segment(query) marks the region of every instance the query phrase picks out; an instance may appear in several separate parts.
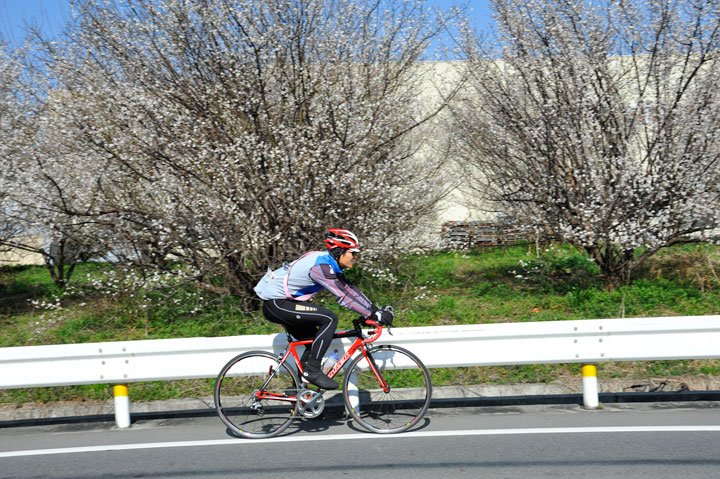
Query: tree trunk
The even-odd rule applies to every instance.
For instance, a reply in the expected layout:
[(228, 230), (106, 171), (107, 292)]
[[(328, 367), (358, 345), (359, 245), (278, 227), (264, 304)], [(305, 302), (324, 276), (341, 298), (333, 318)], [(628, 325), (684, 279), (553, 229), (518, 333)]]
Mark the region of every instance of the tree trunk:
[(632, 271), (637, 264), (633, 261), (634, 257), (634, 249), (629, 249), (621, 250), (618, 246), (609, 244), (602, 247), (594, 246), (585, 247), (585, 249), (600, 268), (603, 277), (605, 289), (609, 291), (615, 291), (618, 287), (630, 284), (631, 275)]

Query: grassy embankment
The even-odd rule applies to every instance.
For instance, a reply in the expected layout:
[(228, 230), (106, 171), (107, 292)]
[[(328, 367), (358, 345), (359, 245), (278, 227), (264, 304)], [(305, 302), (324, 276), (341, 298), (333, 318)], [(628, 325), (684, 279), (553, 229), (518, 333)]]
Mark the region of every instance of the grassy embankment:
[[(407, 256), (391, 269), (377, 272), (359, 267), (347, 274), (376, 304), (394, 304), (397, 312), (396, 327), (481, 323), (570, 320), (605, 318), (719, 314), (720, 310), (720, 248), (707, 245), (688, 245), (665, 250), (653, 257), (631, 285), (611, 292), (603, 290), (597, 267), (585, 255), (567, 246), (553, 246), (538, 253), (533, 247), (521, 246)], [(233, 297), (214, 301), (190, 291), (170, 295), (138, 289), (133, 296), (114, 297), (89, 288), (89, 281), (101, 275), (108, 265), (80, 264), (73, 279), (73, 293), (54, 308), (56, 290), (43, 267), (0, 268), (0, 347), (87, 342), (272, 333), (280, 329), (263, 320), (259, 312), (242, 313)], [(569, 375), (578, 376), (580, 365), (570, 364), (432, 370), (434, 384), (548, 382)], [(608, 363), (600, 365), (600, 376), (637, 378), (691, 374), (719, 374), (720, 361), (699, 360), (695, 361), (659, 361), (643, 363)], [(12, 403), (107, 399), (112, 396), (109, 385), (0, 390), (0, 403)], [(131, 387), (131, 400), (149, 400), (210, 395), (212, 380), (141, 383)], [(327, 294), (320, 301), (341, 315), (341, 327), (349, 325), (353, 314), (338, 307)]]

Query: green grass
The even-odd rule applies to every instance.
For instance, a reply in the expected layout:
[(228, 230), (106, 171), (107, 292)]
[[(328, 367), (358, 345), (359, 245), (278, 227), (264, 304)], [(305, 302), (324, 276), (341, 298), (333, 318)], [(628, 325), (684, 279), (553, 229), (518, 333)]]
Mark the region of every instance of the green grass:
[[(349, 280), (357, 285), (377, 304), (393, 304), (396, 309), (396, 327), (487, 323), (716, 314), (720, 313), (720, 248), (706, 244), (679, 246), (662, 251), (648, 262), (630, 285), (613, 291), (604, 291), (599, 269), (581, 252), (567, 245), (551, 245), (536, 252), (535, 247), (521, 246), (407, 255), (399, 259), (383, 274), (362, 266), (348, 271)], [(0, 347), (128, 340), (275, 333), (282, 329), (264, 320), (259, 312), (242, 313), (241, 302), (233, 298), (215, 298), (187, 287), (173, 291), (137, 291), (131, 296), (113, 296), (88, 289), (88, 279), (98, 277), (108, 268), (107, 264), (80, 264), (72, 278), (74, 293), (62, 299), (60, 310), (47, 310), (31, 301), (53, 302), (59, 292), (43, 267), (0, 268)], [(566, 375), (579, 375), (579, 365), (535, 365), (525, 366), (431, 370), (436, 385), (466, 383), (548, 382)], [(720, 370), (718, 361), (658, 361), (627, 366), (600, 366), (601, 374), (644, 377), (650, 375), (717, 374)], [(106, 398), (112, 396), (106, 385), (65, 388), (44, 388), (0, 391), (0, 402), (13, 403)], [(133, 401), (209, 395), (211, 389), (205, 380), (134, 384), (130, 391)], [(319, 302), (340, 314), (340, 328), (349, 326), (354, 314), (338, 306), (328, 294), (318, 296)]]

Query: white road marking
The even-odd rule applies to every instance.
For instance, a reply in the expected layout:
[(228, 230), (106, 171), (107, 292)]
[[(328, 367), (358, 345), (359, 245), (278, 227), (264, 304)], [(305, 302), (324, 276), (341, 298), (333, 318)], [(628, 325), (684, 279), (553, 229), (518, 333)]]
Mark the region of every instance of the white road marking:
[(526, 435), (539, 434), (573, 434), (582, 433), (586, 434), (603, 433), (646, 433), (669, 432), (720, 432), (720, 426), (630, 426), (626, 427), (588, 427), (554, 428), (500, 429), (473, 430), (433, 431), (421, 431), (406, 433), (385, 435), (368, 433), (354, 434), (289, 436), (267, 439), (232, 439), (131, 444), (124, 444), (32, 450), (0, 452), (0, 458), (61, 454), (65, 454), (169, 448), (186, 447), (201, 447), (283, 443), (292, 442), (358, 440), (368, 439), (373, 440), (385, 439), (449, 437), (460, 436)]

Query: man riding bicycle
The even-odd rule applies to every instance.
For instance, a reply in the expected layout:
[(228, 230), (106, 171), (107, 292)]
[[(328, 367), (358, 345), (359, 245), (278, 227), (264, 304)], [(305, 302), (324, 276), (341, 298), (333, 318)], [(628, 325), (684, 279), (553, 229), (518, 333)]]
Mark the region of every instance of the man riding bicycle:
[(394, 314), (391, 306), (377, 307), (357, 288), (346, 281), (343, 271), (354, 266), (359, 249), (358, 239), (352, 232), (342, 229), (329, 229), (325, 236), (326, 251), (310, 251), (289, 265), (266, 274), (255, 287), (255, 292), (263, 301), (263, 315), (269, 321), (285, 326), (290, 333), (298, 339), (314, 338), (310, 348), (306, 349), (301, 358), (303, 370), (302, 380), (324, 389), (336, 389), (338, 385), (321, 371), (321, 360), (329, 347), (338, 323), (338, 316), (328, 309), (307, 301), (324, 288), (333, 294), (340, 305), (383, 324), (392, 325)]

